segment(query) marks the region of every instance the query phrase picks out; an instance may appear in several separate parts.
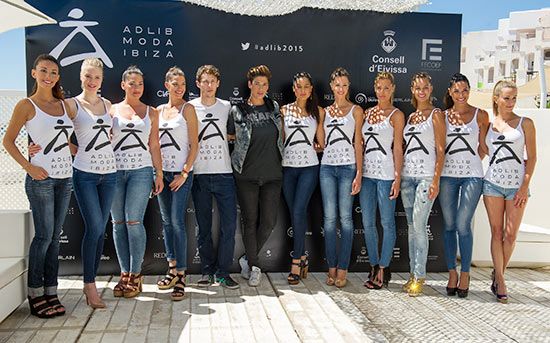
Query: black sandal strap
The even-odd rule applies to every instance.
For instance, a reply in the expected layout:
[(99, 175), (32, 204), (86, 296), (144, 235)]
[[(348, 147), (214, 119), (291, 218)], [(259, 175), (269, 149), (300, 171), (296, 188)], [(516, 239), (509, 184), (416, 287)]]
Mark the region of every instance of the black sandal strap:
[[(28, 297), (28, 301), (31, 308), (31, 312), (33, 312), (39, 315), (40, 316), (48, 316), (48, 312), (53, 311), (55, 310), (48, 301), (46, 297), (42, 296), (38, 297), (34, 298)], [(49, 315), (51, 316), (55, 315), (55, 311)]]
[(50, 306), (59, 313), (58, 309), (62, 309), (64, 310), (60, 312), (64, 312), (65, 311), (65, 307), (61, 304), (57, 295), (45, 295), (45, 298)]
[(176, 278), (176, 275), (172, 273), (168, 272), (163, 278), (164, 279), (159, 280), (157, 284), (161, 284), (165, 286), (171, 283), (174, 278)]

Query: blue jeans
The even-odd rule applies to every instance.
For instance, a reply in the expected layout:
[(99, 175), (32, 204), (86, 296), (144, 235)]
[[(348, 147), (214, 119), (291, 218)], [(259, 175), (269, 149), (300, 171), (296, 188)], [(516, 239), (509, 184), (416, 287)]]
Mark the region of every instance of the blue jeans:
[(300, 168), (288, 167), (283, 167), (283, 193), (289, 209), (291, 223), (293, 230), (293, 250), (290, 256), (295, 259), (300, 259), (305, 253), (305, 238), (308, 225), (308, 204), (318, 182), (319, 176), (319, 165), (304, 167)]
[(427, 225), (432, 206), (434, 201), (428, 198), (430, 185), (433, 179), (432, 177), (402, 177), (401, 186), (401, 196), (407, 219), (408, 225), (408, 239), (410, 266), (410, 273), (417, 278), (426, 278), (426, 267), (428, 252), (428, 242)]
[[(353, 234), (353, 225), (352, 216), (354, 195), (351, 195), (353, 178), (354, 180), (356, 173), (355, 163), (351, 165), (342, 165), (338, 166), (324, 165), (320, 165), (320, 182), (322, 197), (324, 215), (323, 215), (325, 246), (327, 263), (329, 268), (348, 269), (351, 253)], [(336, 229), (338, 217), (340, 220), (340, 229), (341, 237), (339, 254), (337, 256), (337, 233)]]
[[(394, 180), (382, 180), (363, 177), (360, 195), (360, 200), (365, 240), (368, 252), (370, 264), (373, 266), (378, 265), (381, 267), (388, 267), (391, 260), (396, 239), (395, 211), (396, 199), (389, 199), (392, 184)], [(379, 256), (378, 245), (379, 240), (376, 222), (376, 214), (377, 204), (380, 212), (381, 222), (383, 229), (383, 238), (381, 254)]]
[(456, 269), (457, 245), (457, 232), (461, 256), (461, 272), (469, 272), (472, 258), (473, 240), (472, 229), (471, 225), (473, 216), (482, 193), (483, 185), (483, 179), (474, 177), (470, 178), (441, 177), (439, 199), (442, 211), (444, 222), (444, 234), (445, 254), (448, 270)]
[(175, 192), (171, 191), (169, 185), (180, 172), (165, 172), (163, 174), (164, 187), (162, 192), (158, 195), (158, 201), (160, 209), (162, 222), (166, 255), (168, 261), (176, 261), (176, 270), (181, 273), (187, 269), (187, 235), (185, 222), (190, 191), (193, 180), (193, 172), (190, 171), (187, 178), (182, 186)]
[[(212, 275), (216, 274), (219, 277), (225, 277), (229, 276), (229, 270), (232, 264), (235, 244), (235, 235), (237, 223), (236, 187), (234, 178), (232, 173), (225, 174), (204, 174), (196, 175), (193, 183), (192, 194), (199, 231), (197, 239), (199, 253), (201, 260), (201, 270), (203, 275)], [(217, 254), (217, 258), (215, 251), (212, 238), (212, 212), (213, 196), (216, 200), (219, 216), (219, 236)]]
[(106, 225), (108, 220), (116, 186), (116, 173), (100, 174), (86, 172), (73, 168), (73, 185), (75, 194), (84, 223), (84, 234), (81, 245), (81, 250), (84, 279), (85, 284), (94, 282), (102, 255), (105, 237), (104, 236)]
[(34, 180), (27, 174), (25, 181), (25, 189), (32, 212), (35, 233), (29, 251), (28, 284), (28, 295), (32, 297), (46, 295), (53, 295), (57, 293), (59, 241), (71, 196), (71, 178), (55, 179), (50, 177), (43, 180)]
[(143, 167), (143, 168), (131, 170), (121, 170), (117, 171), (117, 179), (114, 198), (111, 210), (111, 214), (113, 222), (113, 238), (120, 267), (122, 272), (128, 272), (136, 274), (140, 273), (146, 246), (146, 232), (143, 223), (144, 217), (153, 183), (153, 167)]

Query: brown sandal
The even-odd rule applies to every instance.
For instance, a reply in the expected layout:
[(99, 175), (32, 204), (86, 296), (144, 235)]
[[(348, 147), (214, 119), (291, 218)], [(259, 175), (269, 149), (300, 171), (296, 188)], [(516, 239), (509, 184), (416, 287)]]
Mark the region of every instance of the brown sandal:
[(122, 272), (119, 281), (115, 286), (113, 289), (113, 296), (116, 297), (123, 297), (124, 295), (124, 290), (128, 281), (129, 275), (130, 274), (126, 272)]
[(176, 281), (171, 294), (171, 299), (174, 301), (181, 301), (185, 296), (185, 288), (184, 290), (185, 284), (185, 274), (179, 274), (179, 273), (175, 276)]
[(134, 274), (130, 273), (127, 285), (125, 287), (123, 292), (123, 296), (126, 298), (131, 298), (135, 297), (141, 293), (142, 291), (142, 284), (143, 278), (141, 274)]

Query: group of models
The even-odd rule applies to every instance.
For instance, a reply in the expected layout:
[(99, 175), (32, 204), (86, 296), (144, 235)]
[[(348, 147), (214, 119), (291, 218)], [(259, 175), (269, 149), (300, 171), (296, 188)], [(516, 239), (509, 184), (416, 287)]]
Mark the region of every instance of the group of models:
[[(468, 296), (472, 252), (472, 216), (483, 193), (492, 233), (491, 248), (494, 266), (491, 290), (500, 302), (508, 301), (504, 273), (511, 256), (529, 193), (528, 187), (536, 162), (535, 128), (532, 120), (513, 113), (518, 89), (511, 81), (498, 81), (493, 92), (494, 119), (491, 124), (487, 113), (468, 104), (470, 85), (465, 76), (456, 73), (450, 80), (443, 111), (433, 106), (431, 76), (418, 72), (411, 79), (412, 104), (416, 110), (407, 117), (393, 105), (395, 85), (392, 73), (379, 73), (373, 84), (378, 103), (365, 111), (349, 100), (350, 73), (339, 67), (329, 76), (334, 102), (326, 108), (319, 107), (311, 76), (304, 71), (292, 77), (295, 101), (282, 107), (267, 96), (272, 72), (264, 65), (253, 67), (246, 73), (251, 96), (236, 106), (215, 97), (221, 77), (217, 67), (207, 64), (197, 69), (195, 82), (201, 97), (185, 102), (186, 78), (181, 68), (171, 67), (164, 78), (169, 102), (156, 108), (143, 103), (144, 75), (135, 65), (122, 74), (123, 101), (115, 105), (98, 95), (103, 79), (103, 63), (98, 59), (84, 59), (80, 74), (82, 94), (65, 100), (60, 85), (60, 64), (51, 55), (40, 55), (33, 64), (32, 75), (36, 82), (31, 96), (17, 103), (2, 144), (27, 173), (25, 187), (33, 214), (35, 233), (29, 252), (28, 297), (32, 315), (47, 318), (66, 313), (57, 296), (59, 236), (73, 188), (85, 224), (82, 248), (84, 291), (88, 304), (94, 308), (105, 307), (94, 283), (103, 249), (105, 227), (111, 213), (115, 246), (122, 274), (113, 291), (116, 297), (134, 297), (142, 291), (141, 269), (146, 243), (144, 216), (150, 194), (158, 195), (169, 271), (158, 283), (159, 289), (172, 289), (171, 298), (180, 301), (185, 295), (186, 248), (185, 209), (191, 192), (199, 228), (198, 243), (202, 274), (197, 286), (208, 286), (216, 282), (228, 288), (240, 287), (228, 273), (233, 260), (238, 200), (242, 215), (245, 255), (240, 258), (241, 274), (252, 287), (260, 285), (261, 267), (258, 254), (275, 226), (281, 189), (289, 209), (294, 241), (288, 284), (296, 284), (308, 274), (308, 259), (303, 245), (308, 225), (308, 204), (318, 182), (321, 188), (328, 285), (345, 287), (353, 236), (352, 210), (354, 195), (359, 194), (367, 249), (372, 268), (365, 287), (380, 290), (391, 278), (390, 266), (396, 235), (394, 211), (400, 191), (408, 222), (410, 278), (402, 287), (411, 296), (422, 295), (428, 251), (427, 223), (434, 200), (438, 195), (443, 210), (445, 255), (449, 272), (447, 295)], [(216, 200), (221, 221), (217, 253), (211, 236), (213, 196)], [(21, 154), (14, 141), (24, 125), (30, 139), (30, 160)], [(377, 208), (384, 232), (380, 252), (376, 223)], [(461, 256), (460, 275), (456, 269), (457, 240)], [(481, 161), (487, 154), (490, 166), (484, 174)], [(337, 250), (337, 221), (340, 225), (340, 244)], [(234, 141), (234, 150), (230, 155), (228, 141)]]

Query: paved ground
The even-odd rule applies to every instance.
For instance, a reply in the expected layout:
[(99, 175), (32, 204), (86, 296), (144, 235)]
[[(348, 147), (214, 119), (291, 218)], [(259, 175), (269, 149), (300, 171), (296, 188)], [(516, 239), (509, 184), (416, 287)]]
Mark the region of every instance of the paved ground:
[(418, 341), (423, 342), (514, 342), (550, 342), (550, 271), (513, 269), (508, 272), (509, 305), (497, 304), (489, 289), (490, 269), (473, 268), (470, 296), (466, 299), (445, 296), (446, 274), (429, 274), (426, 295), (413, 299), (400, 291), (407, 274), (395, 274), (388, 289), (370, 292), (362, 286), (366, 274), (360, 273), (350, 274), (347, 288), (340, 290), (324, 285), (324, 274), (314, 273), (297, 286), (288, 286), (283, 273), (270, 273), (257, 288), (248, 287), (242, 278), (235, 276), (242, 286), (239, 290), (227, 290), (217, 285), (204, 289), (195, 287), (197, 276), (188, 277), (187, 298), (177, 303), (169, 301), (169, 291), (157, 291), (155, 284), (157, 277), (147, 277), (144, 294), (133, 300), (113, 298), (111, 290), (118, 278), (104, 277), (100, 283), (108, 308), (94, 311), (87, 306), (81, 290), (83, 284), (76, 277), (61, 280), (60, 294), (68, 312), (66, 316), (45, 320), (30, 316), (26, 302), (0, 325), (0, 342), (189, 342), (384, 342)]

